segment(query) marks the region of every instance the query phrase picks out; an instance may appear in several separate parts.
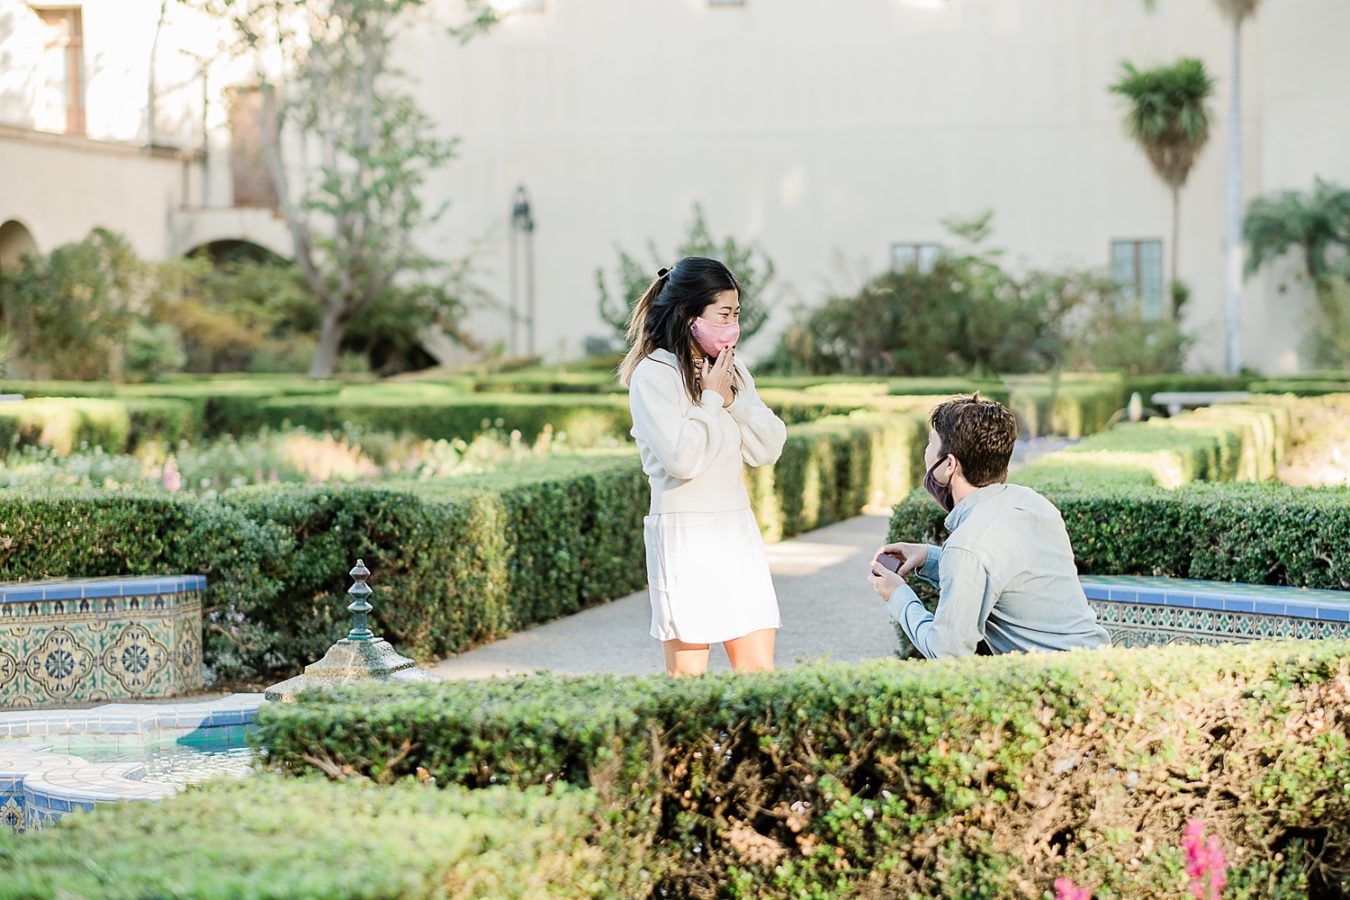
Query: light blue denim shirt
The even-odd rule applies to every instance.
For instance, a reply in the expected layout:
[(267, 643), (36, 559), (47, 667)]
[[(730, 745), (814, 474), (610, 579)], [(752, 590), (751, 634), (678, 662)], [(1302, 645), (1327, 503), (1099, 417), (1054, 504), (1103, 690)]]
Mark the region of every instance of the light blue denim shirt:
[(888, 610), (920, 652), (929, 659), (972, 655), (982, 637), (996, 655), (1014, 651), (1061, 650), (1109, 644), (1109, 635), (1097, 621), (1080, 585), (1066, 528), (1058, 509), (1040, 494), (1022, 485), (997, 484), (983, 487), (962, 499), (945, 519), (950, 535), (942, 548), (929, 546), (927, 563), (917, 574), (940, 589), (936, 614), (927, 611), (907, 583), (896, 587), (887, 603)]

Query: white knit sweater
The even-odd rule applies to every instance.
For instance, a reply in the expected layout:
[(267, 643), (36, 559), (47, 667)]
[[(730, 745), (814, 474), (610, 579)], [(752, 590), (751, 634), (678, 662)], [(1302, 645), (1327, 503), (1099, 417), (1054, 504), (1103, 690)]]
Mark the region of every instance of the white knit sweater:
[(659, 348), (637, 365), (630, 382), (630, 403), (634, 424), (631, 433), (639, 447), (643, 467), (651, 482), (651, 514), (736, 511), (750, 507), (742, 476), (742, 462), (754, 466), (770, 465), (778, 459), (786, 438), (786, 425), (761, 401), (748, 370), (737, 360), (740, 383), (735, 401), (724, 409), (722, 395), (706, 389), (697, 405), (689, 400), (675, 355)]

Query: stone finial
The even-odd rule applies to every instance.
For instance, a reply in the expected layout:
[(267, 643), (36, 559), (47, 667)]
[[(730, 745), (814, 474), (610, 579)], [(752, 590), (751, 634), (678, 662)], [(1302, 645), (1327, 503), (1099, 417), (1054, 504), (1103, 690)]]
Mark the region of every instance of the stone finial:
[(440, 676), (418, 668), (414, 660), (401, 656), (388, 641), (375, 637), (368, 626), (368, 616), (373, 608), (367, 599), (373, 591), (365, 582), (371, 574), (360, 558), (349, 573), (355, 582), (347, 591), (355, 598), (348, 608), (352, 615), (352, 627), (348, 635), (331, 646), (323, 658), (305, 667), (303, 673), (266, 689), (265, 696), (268, 701), (289, 702), (300, 691), (312, 688), (322, 688), (363, 681), (427, 682), (441, 680)]
[(347, 608), (352, 615), (352, 626), (346, 640), (357, 641), (366, 641), (373, 640), (374, 636), (368, 625), (368, 616), (374, 607), (367, 600), (374, 591), (365, 583), (371, 573), (364, 565), (363, 560), (358, 559), (355, 567), (350, 570), (349, 574), (356, 582), (348, 589), (347, 593), (355, 598)]

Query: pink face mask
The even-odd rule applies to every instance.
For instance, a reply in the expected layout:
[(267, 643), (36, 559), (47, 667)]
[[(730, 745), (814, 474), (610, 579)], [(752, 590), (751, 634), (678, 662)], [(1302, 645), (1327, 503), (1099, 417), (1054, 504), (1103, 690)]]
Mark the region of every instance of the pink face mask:
[(724, 350), (734, 347), (740, 336), (740, 323), (716, 324), (699, 318), (694, 320), (691, 331), (694, 338), (705, 353), (711, 356), (718, 356)]

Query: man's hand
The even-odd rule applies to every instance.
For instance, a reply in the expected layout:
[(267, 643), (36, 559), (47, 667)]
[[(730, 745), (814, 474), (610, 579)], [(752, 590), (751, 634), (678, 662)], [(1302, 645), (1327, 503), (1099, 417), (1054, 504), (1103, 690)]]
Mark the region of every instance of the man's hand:
[[(889, 554), (901, 558), (903, 561), (896, 574), (902, 579), (916, 569), (922, 568), (928, 557), (928, 548), (927, 544), (898, 542), (885, 545), (878, 549), (874, 555), (874, 559), (883, 554)], [(881, 568), (874, 563), (873, 569)]]
[(888, 601), (891, 595), (898, 586), (903, 583), (903, 577), (884, 568), (874, 559), (871, 565), (871, 572), (869, 576), (869, 583), (880, 598), (884, 601)]

